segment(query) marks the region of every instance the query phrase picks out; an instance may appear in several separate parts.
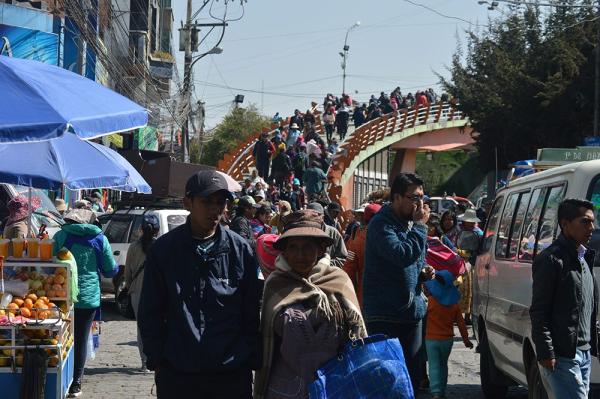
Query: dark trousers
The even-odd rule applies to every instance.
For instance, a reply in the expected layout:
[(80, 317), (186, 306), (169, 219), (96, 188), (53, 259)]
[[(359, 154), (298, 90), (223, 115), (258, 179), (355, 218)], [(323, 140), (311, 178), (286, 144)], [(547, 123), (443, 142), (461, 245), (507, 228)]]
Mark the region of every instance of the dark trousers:
[(331, 141), (333, 137), (334, 127), (334, 125), (327, 125), (326, 123), (325, 127), (327, 143), (329, 144)]
[(260, 159), (262, 160), (257, 160), (256, 163), (257, 172), (260, 177), (264, 179), (268, 179), (269, 175), (269, 171), (270, 161), (269, 159), (264, 160)]
[(155, 379), (157, 391), (157, 397), (160, 399), (192, 398), (207, 399), (252, 399), (252, 373), (250, 369), (246, 369), (229, 372), (219, 373), (185, 373), (178, 371), (168, 364), (163, 364), (159, 366), (158, 371), (155, 375)]
[(74, 321), (74, 370), (73, 385), (81, 385), (81, 381), (87, 356), (87, 348), (90, 331), (92, 323), (94, 320), (96, 309), (83, 309), (75, 308), (74, 313), (75, 320)]
[(422, 349), (423, 343), (422, 320), (415, 324), (407, 324), (387, 322), (373, 322), (367, 323), (367, 330), (370, 335), (379, 334), (384, 334), (391, 338), (398, 338), (401, 344), (407, 367), (410, 376), (414, 391), (417, 392), (422, 376), (422, 366), (423, 362)]

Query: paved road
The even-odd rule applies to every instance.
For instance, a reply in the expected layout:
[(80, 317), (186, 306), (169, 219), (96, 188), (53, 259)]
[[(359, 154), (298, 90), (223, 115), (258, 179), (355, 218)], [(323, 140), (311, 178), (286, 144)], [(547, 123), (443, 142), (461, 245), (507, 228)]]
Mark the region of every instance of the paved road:
[[(101, 347), (95, 359), (88, 362), (83, 382), (83, 388), (84, 398), (95, 399), (131, 399), (152, 398), (153, 375), (139, 373), (140, 362), (136, 344), (136, 335), (135, 322), (121, 317), (114, 312), (110, 303), (104, 303), (103, 310), (103, 316), (106, 321), (102, 326)], [(459, 339), (455, 344), (451, 356), (449, 366), (449, 385), (447, 395), (449, 399), (453, 398), (484, 399), (479, 384), (479, 355), (472, 350), (466, 349)], [(513, 399), (527, 399), (527, 391), (522, 388), (512, 388), (508, 398)], [(419, 398), (428, 398), (430, 394), (420, 393)]]

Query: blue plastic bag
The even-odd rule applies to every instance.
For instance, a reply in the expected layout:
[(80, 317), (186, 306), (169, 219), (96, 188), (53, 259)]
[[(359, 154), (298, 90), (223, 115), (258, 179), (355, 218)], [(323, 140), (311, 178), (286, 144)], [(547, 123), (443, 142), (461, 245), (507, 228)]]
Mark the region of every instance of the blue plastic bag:
[(405, 362), (401, 345), (397, 338), (387, 339), (385, 335), (374, 335), (361, 340), (353, 341), (347, 344), (341, 354), (330, 360), (317, 371), (317, 379), (309, 387), (309, 399), (356, 399), (360, 398), (377, 399), (414, 399), (414, 393)]

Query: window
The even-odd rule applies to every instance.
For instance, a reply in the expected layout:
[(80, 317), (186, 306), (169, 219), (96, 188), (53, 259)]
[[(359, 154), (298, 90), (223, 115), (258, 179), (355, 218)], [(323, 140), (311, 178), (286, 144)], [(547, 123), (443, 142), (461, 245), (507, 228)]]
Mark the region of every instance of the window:
[(496, 230), (500, 216), (504, 199), (503, 197), (498, 197), (495, 202), (490, 212), (490, 215), (487, 222), (486, 229), (484, 236), (482, 247), (482, 252), (488, 252), (491, 247), (493, 239), (496, 234)]
[(513, 193), (508, 197), (506, 205), (500, 222), (500, 226), (498, 230), (498, 236), (496, 242), (495, 254), (496, 258), (507, 258), (507, 250), (509, 239), (510, 229), (517, 204), (518, 203), (519, 193)]
[(444, 211), (447, 210), (453, 210), (456, 208), (456, 204), (454, 201), (448, 200), (442, 200), (442, 208)]
[(136, 215), (134, 218), (133, 223), (131, 229), (129, 240), (130, 243), (134, 242), (142, 236), (142, 224), (144, 219), (144, 215)]
[(598, 229), (600, 218), (600, 176), (597, 176), (590, 185), (589, 191), (588, 198), (594, 205), (594, 211), (596, 231)]
[(113, 217), (113, 218), (108, 225), (105, 232), (105, 235), (110, 243), (126, 243), (129, 230), (132, 221), (132, 217)]
[(524, 220), (531, 193), (529, 191), (520, 194), (520, 198), (518, 207), (516, 213), (514, 217), (513, 225), (511, 231), (511, 235), (509, 241), (508, 254), (508, 258), (514, 260), (516, 256), (521, 235), (521, 229), (523, 225)]
[(430, 211), (433, 213), (440, 213), (438, 207), (438, 200), (431, 200), (429, 203)]
[(183, 214), (174, 214), (176, 215), (171, 215), (167, 216), (167, 219), (168, 231), (170, 231), (175, 228), (185, 223), (187, 219), (187, 216)]
[(534, 256), (534, 250), (536, 242), (536, 235), (540, 216), (542, 212), (545, 198), (545, 190), (542, 196), (542, 188), (538, 188), (533, 191), (525, 220), (523, 226), (524, 226), (519, 252), (519, 261), (532, 261)]
[(564, 185), (563, 185), (550, 188), (547, 197), (544, 208), (542, 217), (540, 221), (540, 227), (534, 254), (541, 252), (551, 244), (555, 237), (558, 223), (557, 214), (558, 207), (564, 196)]

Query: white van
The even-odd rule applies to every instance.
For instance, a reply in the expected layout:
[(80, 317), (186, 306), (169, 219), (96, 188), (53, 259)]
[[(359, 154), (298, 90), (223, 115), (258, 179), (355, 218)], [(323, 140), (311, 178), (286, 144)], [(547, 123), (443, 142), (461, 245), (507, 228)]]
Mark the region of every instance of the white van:
[[(559, 232), (557, 213), (559, 203), (566, 198), (588, 199), (594, 203), (597, 221), (600, 220), (600, 160), (568, 164), (540, 172), (514, 180), (498, 192), (490, 212), (474, 270), (473, 305), (473, 328), (479, 342), (481, 386), (486, 398), (505, 398), (508, 386), (517, 384), (529, 387), (529, 398), (546, 398), (536, 363), (535, 349), (532, 342), (529, 309), (531, 301), (532, 275), (532, 259), (541, 251), (551, 244)], [(593, 363), (591, 381), (593, 390), (600, 387), (600, 368), (596, 359)], [(591, 248), (600, 249), (600, 229), (597, 228), (590, 244)], [(599, 268), (600, 260), (597, 256), (594, 266), (596, 276), (600, 277)]]

